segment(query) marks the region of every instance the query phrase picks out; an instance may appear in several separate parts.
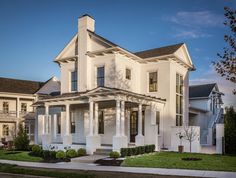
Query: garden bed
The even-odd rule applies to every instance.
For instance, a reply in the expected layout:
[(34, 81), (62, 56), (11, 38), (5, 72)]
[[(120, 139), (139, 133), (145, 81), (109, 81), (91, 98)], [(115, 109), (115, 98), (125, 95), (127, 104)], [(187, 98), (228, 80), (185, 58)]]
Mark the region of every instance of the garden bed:
[(116, 158), (118, 159), (114, 158), (108, 158), (110, 157), (106, 158), (105, 158), (97, 160), (93, 163), (98, 164), (101, 166), (120, 166), (121, 164), (124, 160), (124, 158)]

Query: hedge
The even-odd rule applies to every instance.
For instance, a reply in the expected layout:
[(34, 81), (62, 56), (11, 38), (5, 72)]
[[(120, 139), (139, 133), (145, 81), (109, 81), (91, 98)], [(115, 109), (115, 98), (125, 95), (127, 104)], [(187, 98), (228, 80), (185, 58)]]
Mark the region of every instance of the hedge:
[(136, 155), (138, 155), (146, 153), (150, 153), (155, 151), (155, 145), (151, 144), (153, 145), (148, 145), (135, 147), (127, 148), (121, 148), (120, 153), (121, 153), (121, 157)]

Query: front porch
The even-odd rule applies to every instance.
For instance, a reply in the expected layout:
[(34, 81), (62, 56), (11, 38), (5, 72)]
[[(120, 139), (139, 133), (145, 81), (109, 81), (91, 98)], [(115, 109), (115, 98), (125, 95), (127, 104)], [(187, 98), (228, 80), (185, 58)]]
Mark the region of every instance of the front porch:
[[(43, 145), (44, 149), (56, 149), (60, 150), (68, 148), (72, 148), (76, 149), (85, 147), (88, 154), (93, 154), (98, 149), (109, 149), (114, 151), (118, 151), (122, 148), (133, 146), (140, 146), (146, 144), (155, 144), (157, 149), (159, 147), (158, 140), (158, 126), (156, 122), (156, 112), (162, 113), (165, 101), (157, 98), (115, 89), (101, 88), (101, 87), (82, 94), (78, 94), (73, 98), (64, 98), (44, 99), (44, 105), (45, 109), (44, 114), (38, 115), (38, 128), (39, 142)], [(60, 113), (54, 113), (53, 108), (62, 105)], [(39, 133), (41, 129), (43, 133)]]

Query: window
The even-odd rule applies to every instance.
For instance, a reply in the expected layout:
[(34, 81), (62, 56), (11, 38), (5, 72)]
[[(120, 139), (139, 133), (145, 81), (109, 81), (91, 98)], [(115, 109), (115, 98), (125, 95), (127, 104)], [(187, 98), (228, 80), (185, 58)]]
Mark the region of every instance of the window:
[(131, 80), (131, 70), (127, 68), (126, 69), (126, 79)]
[(61, 134), (61, 115), (59, 114), (57, 114), (57, 134)]
[(3, 125), (3, 136), (9, 136), (9, 126), (7, 125)]
[(160, 134), (160, 111), (156, 111), (156, 124), (158, 127), (158, 134)]
[(179, 75), (181, 74), (176, 74), (176, 126), (182, 126), (183, 124), (183, 76)]
[(144, 137), (145, 133), (145, 111), (142, 111), (142, 134)]
[(77, 71), (73, 71), (72, 73), (71, 71), (71, 91), (77, 91)]
[(3, 113), (9, 113), (9, 103), (7, 102), (3, 102)]
[(29, 134), (29, 125), (27, 124), (25, 124), (25, 130), (26, 134)]
[(157, 72), (153, 72), (149, 73), (149, 92), (156, 92), (157, 90)]
[(104, 112), (103, 111), (99, 111), (98, 122), (98, 134), (104, 134)]
[(70, 123), (71, 133), (75, 133), (75, 118), (73, 113), (71, 111), (70, 118)]
[(102, 67), (98, 67), (97, 70), (97, 86), (99, 87), (100, 86), (104, 86), (104, 66)]
[(21, 103), (21, 111), (22, 113), (26, 113), (27, 111), (27, 103)]

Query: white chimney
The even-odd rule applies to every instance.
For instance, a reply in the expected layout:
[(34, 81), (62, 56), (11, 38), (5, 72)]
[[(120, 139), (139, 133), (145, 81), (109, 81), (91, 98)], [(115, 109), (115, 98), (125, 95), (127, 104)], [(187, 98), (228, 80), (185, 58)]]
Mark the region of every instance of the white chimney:
[(91, 60), (89, 56), (87, 55), (86, 55), (88, 51), (91, 51), (91, 38), (89, 35), (88, 30), (94, 32), (95, 28), (95, 20), (90, 16), (86, 14), (78, 18), (78, 67), (77, 65), (78, 73), (78, 87), (77, 87), (79, 91), (83, 91), (90, 90), (92, 86), (91, 79)]

